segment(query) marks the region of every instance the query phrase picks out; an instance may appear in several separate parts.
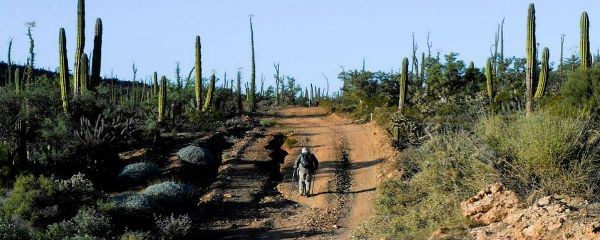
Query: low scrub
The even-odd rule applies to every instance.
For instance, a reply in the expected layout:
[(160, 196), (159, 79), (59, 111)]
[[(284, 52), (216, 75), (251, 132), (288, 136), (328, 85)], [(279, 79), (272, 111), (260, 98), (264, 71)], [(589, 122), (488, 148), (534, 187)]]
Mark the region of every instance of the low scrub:
[(420, 147), (416, 149), (409, 149), (406, 159), (400, 161), (399, 165), (406, 167), (410, 173), (403, 179), (395, 179), (384, 182), (379, 189), (379, 193), (375, 205), (377, 214), (371, 221), (360, 227), (355, 236), (359, 239), (427, 239), (431, 232), (442, 227), (459, 228), (466, 226), (468, 221), (461, 215), (459, 207), (460, 203), (473, 195), (496, 178), (496, 172), (488, 163), (492, 153), (481, 141), (466, 133), (453, 133), (448, 134), (435, 135)]
[(260, 121), (260, 125), (264, 127), (271, 127), (276, 125), (278, 123), (275, 120), (271, 119), (261, 119)]
[(151, 236), (153, 235), (149, 232), (143, 232), (139, 231), (131, 232), (133, 231), (129, 231), (125, 233), (118, 239), (121, 240), (144, 240), (155, 239)]
[(49, 225), (45, 235), (44, 239), (102, 239), (110, 236), (114, 226), (111, 223), (111, 219), (103, 214), (92, 208), (81, 208), (72, 219)]
[(159, 203), (175, 204), (182, 203), (189, 203), (197, 194), (197, 193), (193, 186), (185, 184), (176, 183), (171, 181), (167, 181), (149, 186), (144, 190), (142, 194)]
[(172, 214), (169, 216), (163, 217), (159, 216), (155, 216), (155, 223), (158, 230), (162, 239), (187, 239), (190, 234), (192, 226), (192, 222), (189, 216), (185, 215), (175, 216)]
[(206, 166), (210, 165), (215, 164), (215, 158), (211, 151), (205, 148), (194, 146), (188, 146), (181, 149), (176, 153), (182, 161), (192, 164), (202, 166)]
[(29, 225), (36, 227), (44, 227), (48, 224), (72, 215), (74, 215), (80, 205), (95, 203), (97, 195), (90, 181), (81, 174), (77, 174), (66, 180), (58, 180), (51, 177), (27, 175), (17, 176), (13, 189), (3, 203), (1, 208), (3, 217), (7, 219), (20, 219), (24, 221)]
[(289, 149), (291, 149), (295, 147), (298, 142), (299, 141), (295, 138), (290, 136), (290, 137), (285, 138), (284, 142), (284, 146)]
[(124, 167), (120, 172), (119, 177), (127, 181), (135, 183), (142, 183), (156, 178), (161, 175), (161, 170), (157, 164), (151, 163), (142, 162), (130, 164)]
[(555, 115), (548, 111), (538, 111), (527, 117), (521, 115), (508, 117), (494, 116), (485, 117), (480, 121), (477, 132), (488, 143), (497, 150), (500, 157), (496, 159), (495, 164), (501, 171), (504, 180), (510, 188), (533, 200), (540, 196), (554, 194), (565, 194), (589, 198), (594, 198), (598, 188), (595, 176), (599, 169), (596, 161), (598, 154), (598, 132), (591, 121), (586, 117), (567, 117)]
[(151, 197), (142, 194), (137, 192), (123, 192), (112, 197), (110, 203), (114, 203), (114, 207), (119, 209), (123, 209), (127, 211), (151, 211), (157, 207), (156, 201)]

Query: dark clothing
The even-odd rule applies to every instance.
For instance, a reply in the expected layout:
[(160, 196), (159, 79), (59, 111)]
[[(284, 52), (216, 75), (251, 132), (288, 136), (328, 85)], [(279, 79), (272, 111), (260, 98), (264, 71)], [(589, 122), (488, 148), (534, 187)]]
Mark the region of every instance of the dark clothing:
[[(314, 174), (318, 168), (318, 161), (314, 154), (310, 153), (300, 154), (295, 162), (294, 166), (294, 170), (298, 175), (298, 186), (299, 194), (304, 196), (308, 196), (311, 191), (311, 180), (313, 182)], [(301, 162), (303, 157), (309, 163), (307, 167), (302, 166)]]
[(305, 168), (299, 163), (301, 163), (301, 159), (304, 157), (310, 164), (308, 164), (312, 166), (307, 169), (313, 171), (319, 170), (318, 169), (318, 161), (314, 154), (310, 153), (305, 153), (307, 154), (300, 154), (295, 162), (294, 166), (294, 170), (295, 169)]

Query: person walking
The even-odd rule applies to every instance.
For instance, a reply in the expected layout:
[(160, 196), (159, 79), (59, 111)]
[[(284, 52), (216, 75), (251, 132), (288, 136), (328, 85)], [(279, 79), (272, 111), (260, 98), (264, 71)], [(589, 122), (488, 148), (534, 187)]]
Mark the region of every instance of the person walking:
[(314, 175), (318, 168), (318, 161), (314, 154), (309, 151), (308, 148), (304, 147), (301, 152), (294, 164), (294, 170), (298, 176), (298, 182), (299, 194), (303, 196), (309, 196), (310, 191), (312, 186), (311, 183), (314, 179)]

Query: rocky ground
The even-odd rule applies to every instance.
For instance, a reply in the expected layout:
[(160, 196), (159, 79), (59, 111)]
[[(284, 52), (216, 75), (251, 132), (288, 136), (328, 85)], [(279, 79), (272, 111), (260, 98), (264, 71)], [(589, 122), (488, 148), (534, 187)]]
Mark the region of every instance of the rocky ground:
[[(600, 239), (600, 204), (591, 204), (582, 199), (565, 196), (555, 195), (541, 198), (532, 205), (528, 207), (519, 199), (515, 193), (507, 189), (499, 182), (481, 191), (475, 196), (461, 203), (462, 213), (479, 226), (467, 230), (469, 236), (476, 239)], [(432, 235), (431, 239), (453, 239), (452, 235), (448, 229), (441, 229)]]

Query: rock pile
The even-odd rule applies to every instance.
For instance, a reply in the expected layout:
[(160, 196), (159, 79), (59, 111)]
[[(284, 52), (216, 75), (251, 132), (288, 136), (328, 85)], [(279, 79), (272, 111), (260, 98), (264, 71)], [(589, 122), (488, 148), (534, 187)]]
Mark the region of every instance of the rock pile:
[(515, 193), (504, 188), (503, 184), (497, 183), (488, 187), (476, 195), (461, 204), (463, 214), (476, 223), (483, 225), (469, 230), (469, 235), (476, 239), (600, 239), (600, 207), (596, 204), (590, 204), (582, 199), (559, 195), (548, 196), (541, 198), (532, 206), (524, 207)]

